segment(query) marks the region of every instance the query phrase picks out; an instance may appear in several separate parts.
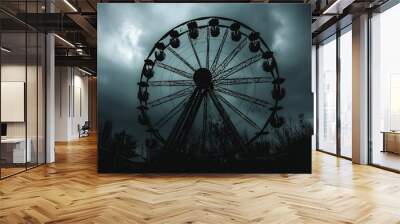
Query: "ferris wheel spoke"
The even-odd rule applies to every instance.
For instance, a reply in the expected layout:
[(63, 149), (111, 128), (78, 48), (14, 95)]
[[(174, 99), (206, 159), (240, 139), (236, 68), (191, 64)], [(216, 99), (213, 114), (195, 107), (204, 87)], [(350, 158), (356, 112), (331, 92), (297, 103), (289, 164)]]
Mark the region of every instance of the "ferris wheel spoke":
[(271, 113), (273, 114), (270, 114), (267, 120), (264, 124), (260, 131), (255, 134), (257, 135), (255, 135), (249, 140), (247, 140), (249, 141), (245, 144), (248, 145), (252, 143), (261, 136), (264, 136), (269, 134), (270, 133), (264, 130), (266, 129), (268, 124), (269, 124), (272, 117), (275, 116), (275, 112)]
[(183, 110), (184, 106), (187, 102), (187, 98), (185, 99), (184, 99), (175, 106), (169, 111), (161, 118), (155, 123), (155, 126), (159, 128), (161, 128), (166, 124), (176, 115), (181, 111)]
[(210, 42), (210, 29), (211, 28), (207, 27), (207, 41), (206, 56), (206, 68), (209, 69), (209, 58)]
[(191, 79), (192, 79), (192, 74), (191, 74), (187, 72), (174, 67), (163, 63), (158, 61), (156, 61), (155, 65), (156, 65), (161, 68), (162, 68), (171, 72), (179, 75), (186, 78)]
[(256, 129), (259, 130), (261, 129), (258, 125), (245, 114), (236, 107), (223, 97), (221, 95), (217, 94), (215, 95), (224, 103), (233, 111), (240, 117), (244, 120), (250, 125)]
[(148, 82), (149, 86), (193, 86), (196, 84), (192, 81), (194, 80), (167, 80), (163, 81), (150, 81)]
[(166, 146), (166, 150), (178, 150), (186, 145), (187, 137), (191, 129), (202, 101), (204, 94), (200, 88), (196, 88), (190, 97), (173, 128), (168, 138)]
[(217, 66), (213, 72), (215, 77), (216, 76), (222, 71), (225, 70), (225, 69), (237, 55), (246, 45), (247, 41), (247, 38), (246, 38), (243, 40), (226, 56), (221, 64)]
[(208, 122), (208, 103), (208, 97), (206, 92), (203, 99), (203, 120), (202, 137), (202, 148), (204, 149), (206, 145), (206, 141)]
[(222, 50), (228, 34), (228, 28), (225, 28), (225, 30), (224, 34), (217, 51), (216, 55), (214, 59), (211, 67), (211, 71), (214, 71), (216, 67), (218, 64)]
[(193, 71), (197, 70), (186, 60), (174, 50), (170, 47), (168, 47), (167, 50), (171, 52), (173, 54), (188, 67)]
[(215, 89), (215, 91), (216, 91), (226, 94), (245, 101), (249, 103), (255, 104), (264, 107), (265, 107), (271, 104), (270, 103), (264, 100), (245, 94), (229, 89), (220, 86)]
[(234, 66), (231, 67), (225, 70), (220, 71), (219, 73), (214, 76), (214, 79), (220, 76), (222, 76), (216, 80), (223, 79), (227, 78), (232, 75), (259, 61), (262, 57), (262, 54), (257, 54), (259, 55), (254, 56), (243, 61)]
[(224, 78), (218, 79), (215, 84), (216, 85), (236, 85), (245, 84), (264, 83), (271, 83), (273, 79), (270, 77), (244, 77), (242, 78), (232, 78), (228, 79)]
[(225, 110), (222, 104), (219, 100), (214, 91), (210, 91), (209, 95), (211, 99), (219, 114), (223, 121), (227, 131), (227, 135), (231, 140), (231, 141), (235, 146), (239, 147), (242, 152), (244, 149), (244, 142), (241, 137), (238, 131)]
[(200, 69), (202, 67), (201, 64), (198, 54), (194, 45), (192, 39), (189, 35), (189, 32), (187, 36), (189, 40), (189, 41), (194, 53), (199, 66)]
[(192, 93), (191, 88), (192, 87), (188, 87), (186, 88), (173, 93), (166, 96), (161, 97), (156, 99), (149, 102), (148, 105), (152, 107), (158, 106), (160, 105), (174, 100), (188, 95)]

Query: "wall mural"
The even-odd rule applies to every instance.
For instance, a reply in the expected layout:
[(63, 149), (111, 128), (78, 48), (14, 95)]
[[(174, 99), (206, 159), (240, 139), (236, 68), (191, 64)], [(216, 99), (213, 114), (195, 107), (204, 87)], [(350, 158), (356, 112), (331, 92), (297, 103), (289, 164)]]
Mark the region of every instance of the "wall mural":
[(311, 62), (310, 11), (309, 6), (301, 4), (198, 4), (140, 4), (100, 4), (98, 20), (99, 34), (98, 70), (99, 128), (99, 172), (276, 172), (311, 173), (311, 141), (313, 116), (311, 86)]

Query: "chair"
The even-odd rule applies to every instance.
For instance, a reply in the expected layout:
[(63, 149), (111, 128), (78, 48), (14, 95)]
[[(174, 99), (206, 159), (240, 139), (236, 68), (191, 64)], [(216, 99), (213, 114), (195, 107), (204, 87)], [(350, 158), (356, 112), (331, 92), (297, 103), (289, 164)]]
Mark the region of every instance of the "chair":
[(85, 121), (85, 122), (81, 127), (78, 123), (78, 126), (79, 138), (84, 137), (85, 137), (89, 136), (89, 132), (90, 126), (89, 121)]

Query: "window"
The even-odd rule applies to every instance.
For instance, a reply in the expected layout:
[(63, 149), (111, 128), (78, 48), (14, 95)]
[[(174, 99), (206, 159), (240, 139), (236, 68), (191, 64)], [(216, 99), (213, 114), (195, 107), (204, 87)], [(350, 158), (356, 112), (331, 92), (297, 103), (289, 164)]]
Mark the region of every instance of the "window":
[(352, 158), (352, 37), (351, 26), (342, 31), (340, 38), (340, 103), (340, 154), (345, 157)]
[(336, 70), (336, 37), (334, 36), (324, 43), (319, 45), (318, 52), (318, 113), (318, 149), (332, 153), (336, 153), (336, 135), (336, 90), (336, 79), (337, 75)]
[(371, 139), (372, 143), (371, 158), (373, 164), (393, 169), (400, 170), (400, 82), (400, 65), (399, 61), (400, 43), (400, 30), (398, 23), (400, 20), (400, 5), (397, 5), (379, 14), (375, 14), (371, 20), (371, 65), (372, 69), (371, 74), (371, 96), (370, 100)]

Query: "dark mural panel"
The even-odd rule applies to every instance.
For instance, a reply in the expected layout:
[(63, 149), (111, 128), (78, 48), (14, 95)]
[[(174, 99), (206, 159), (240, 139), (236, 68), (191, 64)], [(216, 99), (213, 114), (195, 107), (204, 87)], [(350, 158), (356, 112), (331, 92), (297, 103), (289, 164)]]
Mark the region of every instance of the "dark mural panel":
[(311, 141), (313, 116), (311, 86), (311, 13), (308, 5), (298, 4), (198, 4), (98, 4), (98, 116), (99, 120), (98, 159), (98, 172), (230, 172), (235, 173), (262, 172), (311, 173)]

